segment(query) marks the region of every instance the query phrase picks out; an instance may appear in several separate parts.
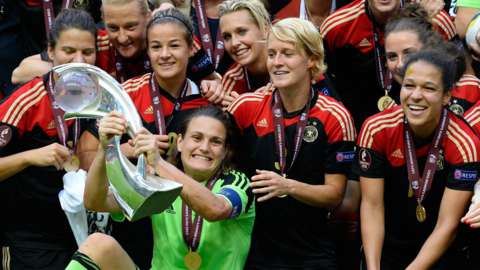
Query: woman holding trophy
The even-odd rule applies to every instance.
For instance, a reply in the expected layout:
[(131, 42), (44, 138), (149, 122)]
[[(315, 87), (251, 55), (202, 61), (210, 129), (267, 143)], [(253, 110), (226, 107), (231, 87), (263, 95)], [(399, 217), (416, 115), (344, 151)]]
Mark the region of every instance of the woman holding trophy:
[[(233, 137), (233, 129), (227, 116), (218, 108), (209, 105), (195, 111), (182, 122), (177, 141), (179, 169), (162, 159), (157, 138), (145, 129), (137, 133), (132, 142), (134, 155), (146, 154), (148, 162), (158, 175), (183, 184), (182, 196), (175, 200), (170, 210), (151, 216), (154, 233), (154, 245), (152, 269), (242, 269), (250, 246), (250, 236), (253, 224), (254, 214), (253, 196), (248, 179), (243, 173), (232, 169), (229, 160), (232, 154)], [(105, 149), (112, 135), (123, 135), (126, 131), (126, 121), (119, 113), (112, 112), (101, 120), (99, 127), (101, 142), (96, 158), (89, 171), (85, 193), (85, 204), (95, 210), (113, 212), (122, 217), (120, 206), (109, 190), (105, 167)], [(74, 256), (67, 270), (86, 269), (137, 269), (136, 265), (116, 241), (109, 236), (97, 233), (90, 236)]]
[[(7, 218), (1, 219), (0, 232), (4, 236), (3, 259), (8, 264), (2, 266), (13, 269), (64, 269), (76, 248), (75, 240), (66, 217), (60, 206), (58, 194), (63, 188), (62, 178), (66, 170), (77, 170), (79, 165), (78, 159), (82, 160), (82, 147), (78, 142), (84, 128), (76, 121), (63, 121), (63, 112), (55, 106), (53, 73), (51, 72), (36, 78), (22, 86), (0, 105), (0, 196), (1, 210)], [(86, 11), (66, 9), (60, 13), (53, 23), (49, 36), (48, 53), (55, 66), (75, 62), (95, 64), (95, 44), (96, 30), (94, 21)]]

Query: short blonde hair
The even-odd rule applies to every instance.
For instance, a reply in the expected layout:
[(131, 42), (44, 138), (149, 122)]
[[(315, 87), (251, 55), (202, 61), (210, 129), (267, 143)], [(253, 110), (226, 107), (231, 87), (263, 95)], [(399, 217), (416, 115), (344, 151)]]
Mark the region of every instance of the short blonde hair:
[(277, 39), (283, 42), (293, 43), (297, 49), (303, 51), (309, 57), (313, 57), (314, 65), (311, 70), (312, 76), (312, 80), (316, 78), (326, 70), (326, 66), (324, 62), (324, 50), (321, 35), (315, 25), (309, 21), (297, 18), (286, 18), (275, 23), (270, 30), (269, 35), (273, 35)]
[(142, 14), (146, 14), (149, 12), (150, 12), (149, 6), (147, 0), (102, 0), (102, 13), (103, 11), (103, 6), (106, 5), (122, 5), (129, 4), (133, 2), (136, 2), (138, 5), (140, 9)]
[(218, 7), (219, 16), (220, 18), (224, 15), (235, 12), (243, 10), (247, 10), (250, 14), (261, 31), (262, 33), (266, 33), (268, 27), (271, 25), (270, 16), (263, 3), (257, 0), (227, 0), (219, 4)]

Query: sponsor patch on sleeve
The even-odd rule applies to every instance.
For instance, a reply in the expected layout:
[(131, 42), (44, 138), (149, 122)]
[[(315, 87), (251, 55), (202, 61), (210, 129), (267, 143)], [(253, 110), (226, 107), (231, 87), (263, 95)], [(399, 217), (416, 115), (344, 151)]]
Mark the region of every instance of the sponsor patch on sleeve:
[(476, 181), (478, 178), (478, 174), (476, 170), (466, 170), (456, 169), (454, 172), (454, 178), (455, 180), (466, 181)]
[(12, 137), (12, 132), (13, 134), (11, 127), (10, 127), (6, 125), (2, 125), (1, 127), (0, 125), (0, 148), (2, 148), (7, 145), (10, 141)]
[(352, 162), (355, 156), (355, 152), (353, 151), (348, 151), (344, 152), (337, 152), (336, 155), (336, 161), (342, 163), (348, 162)]
[(358, 160), (360, 168), (364, 171), (368, 171), (369, 167), (370, 168), (372, 161), (371, 155), (370, 154), (367, 149), (363, 149), (362, 147), (359, 152), (359, 156)]

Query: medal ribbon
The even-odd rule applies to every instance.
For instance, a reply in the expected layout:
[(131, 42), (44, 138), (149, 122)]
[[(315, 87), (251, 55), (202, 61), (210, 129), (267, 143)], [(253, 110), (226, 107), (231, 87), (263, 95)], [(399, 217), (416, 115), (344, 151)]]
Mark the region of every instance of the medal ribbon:
[(369, 17), (372, 22), (373, 26), (374, 49), (375, 61), (375, 67), (378, 81), (379, 81), (382, 88), (387, 96), (391, 88), (391, 84), (392, 76), (388, 69), (386, 69), (384, 65), (385, 61), (384, 60), (384, 56), (382, 48), (380, 44), (380, 39), (378, 31), (379, 27), (373, 15), (367, 5), (368, 13)]
[(181, 103), (183, 99), (187, 94), (189, 87), (189, 83), (186, 79), (183, 88), (179, 96), (175, 101), (173, 111), (169, 120), (166, 124), (162, 108), (161, 101), (160, 92), (159, 87), (153, 71), (150, 79), (150, 91), (152, 106), (154, 113), (155, 123), (159, 134), (164, 135), (168, 134), (166, 128), (172, 120), (174, 116), (181, 108)]
[(436, 130), (433, 140), (433, 145), (430, 147), (422, 177), (421, 179), (419, 176), (419, 172), (417, 159), (414, 144), (406, 116), (404, 118), (404, 136), (406, 155), (407, 170), (409, 183), (413, 190), (418, 203), (420, 204), (423, 200), (431, 187), (436, 170), (436, 163), (438, 159), (440, 150), (440, 145), (443, 138), (445, 136), (449, 120), (445, 107), (442, 112), (440, 123)]
[(214, 47), (210, 30), (208, 25), (208, 21), (204, 4), (204, 0), (194, 0), (196, 14), (197, 16), (197, 20), (200, 36), (203, 48), (205, 49), (211, 60), (216, 70), (217, 69), (220, 61), (224, 53), (224, 47), (223, 40), (220, 29), (217, 30), (216, 40), (216, 44)]
[[(44, 17), (45, 31), (47, 38), (48, 39), (53, 23), (55, 17), (53, 5), (53, 0), (44, 0), (42, 1), (43, 13)], [(62, 5), (62, 9), (71, 8), (73, 1), (71, 0), (63, 0)]]
[[(54, 88), (54, 84), (53, 71), (51, 71), (48, 76), (46, 91), (50, 101), (55, 124), (59, 139), (61, 144), (68, 148), (66, 141), (68, 137), (68, 128), (63, 118), (64, 112), (57, 104), (54, 98), (53, 94)], [(74, 154), (75, 150), (76, 152), (77, 143), (79, 135), (79, 122), (75, 119), (74, 130), (74, 139), (72, 149)]]
[[(195, 252), (199, 245), (201, 233), (203, 225), (203, 218), (197, 214), (192, 223), (192, 209), (188, 207), (186, 203), (182, 201), (182, 232), (183, 238), (186, 244), (190, 249), (191, 251)], [(212, 189), (215, 183), (218, 178), (215, 177), (207, 183), (207, 187), (210, 191)]]
[(274, 132), (276, 148), (278, 155), (279, 155), (280, 171), (283, 176), (291, 169), (297, 157), (300, 150), (308, 117), (308, 113), (310, 109), (310, 105), (312, 97), (313, 90), (309, 91), (308, 99), (305, 108), (301, 114), (298, 122), (296, 128), (294, 140), (294, 151), (292, 160), (290, 165), (288, 169), (286, 167), (286, 140), (284, 123), (283, 112), (283, 105), (278, 90), (273, 93), (273, 99), (274, 101), (272, 106), (273, 112), (274, 126)]

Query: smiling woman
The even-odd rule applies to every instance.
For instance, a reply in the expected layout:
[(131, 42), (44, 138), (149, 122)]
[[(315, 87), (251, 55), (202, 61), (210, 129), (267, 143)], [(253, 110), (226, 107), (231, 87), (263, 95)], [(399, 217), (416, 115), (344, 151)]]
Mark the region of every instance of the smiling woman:
[(257, 196), (256, 204), (257, 214), (252, 239), (252, 245), (247, 263), (246, 269), (337, 269), (334, 244), (327, 226), (327, 217), (329, 210), (336, 207), (342, 201), (346, 180), (346, 175), (352, 162), (355, 131), (351, 115), (340, 103), (314, 89), (312, 80), (325, 70), (323, 62), (324, 53), (320, 34), (311, 22), (293, 17), (277, 22), (269, 32), (266, 45), (268, 54), (266, 65), (274, 88), (262, 93), (246, 93), (233, 102), (228, 109), (234, 117), (238, 126), (243, 132), (243, 150), (248, 158), (248, 172), (252, 180), (253, 191)]
[(400, 74), (403, 79), (400, 95), (401, 99), (401, 106), (396, 106), (373, 116), (366, 120), (359, 135), (357, 161), (353, 163), (355, 171), (359, 174), (362, 193), (361, 212), (362, 236), (367, 269), (443, 269), (464, 268), (456, 264), (462, 261), (455, 252), (447, 251), (455, 236), (459, 221), (464, 213), (478, 175), (480, 141), (468, 125), (446, 109), (454, 82), (456, 66), (443, 54), (437, 51), (421, 51), (411, 55), (406, 62)]
[[(250, 244), (250, 238), (255, 214), (252, 193), (248, 178), (241, 171), (234, 170), (229, 159), (234, 141), (234, 131), (226, 114), (216, 107), (209, 106), (197, 110), (183, 121), (178, 139), (179, 165), (178, 169), (161, 158), (156, 137), (144, 129), (136, 135), (133, 142), (136, 155), (146, 154), (148, 162), (161, 177), (173, 180), (183, 185), (181, 196), (174, 201), (170, 210), (151, 216), (154, 233), (154, 253), (151, 269), (226, 269), (239, 270), (243, 268)], [(136, 269), (135, 264), (116, 241), (111, 237), (100, 234), (94, 234), (89, 237), (73, 258), (67, 270), (92, 269)], [(99, 210), (120, 213), (120, 208), (112, 193), (108, 191), (108, 183), (105, 172), (105, 149), (99, 149), (96, 159), (89, 172), (86, 188), (86, 204), (94, 207)], [(102, 140), (102, 146), (107, 145), (110, 137), (126, 133), (125, 119), (117, 113), (113, 112), (101, 120), (99, 129)], [(91, 268), (83, 267), (88, 264)]]
[[(75, 249), (75, 240), (65, 215), (60, 206), (58, 194), (63, 188), (62, 178), (66, 172), (63, 168), (73, 154), (78, 155), (83, 165), (83, 155), (81, 147), (68, 148), (69, 142), (75, 145), (80, 136), (86, 128), (81, 121), (63, 121), (61, 109), (55, 109), (52, 104), (56, 101), (53, 92), (55, 82), (52, 73), (49, 72), (42, 77), (37, 77), (23, 85), (0, 104), (0, 179), (2, 183), (0, 199), (3, 213), (8, 213), (9, 219), (2, 219), (2, 236), (8, 240), (3, 248), (4, 269), (21, 269), (27, 267), (33, 269), (64, 269)], [(95, 64), (95, 38), (96, 34), (95, 23), (88, 13), (80, 10), (66, 9), (58, 15), (52, 26), (48, 51), (54, 65), (78, 62)]]

